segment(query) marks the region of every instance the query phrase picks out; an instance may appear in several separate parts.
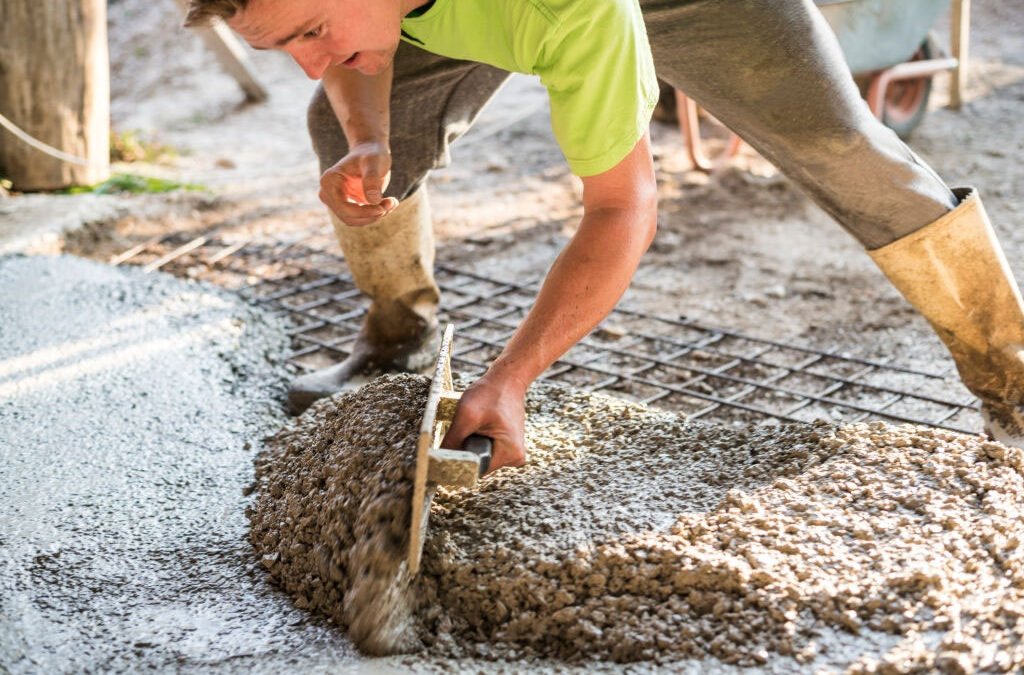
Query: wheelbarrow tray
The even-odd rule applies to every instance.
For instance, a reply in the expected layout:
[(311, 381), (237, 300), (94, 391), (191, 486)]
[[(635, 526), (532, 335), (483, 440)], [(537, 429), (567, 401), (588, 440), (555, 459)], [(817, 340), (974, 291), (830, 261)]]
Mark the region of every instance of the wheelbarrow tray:
[(909, 60), (919, 48), (940, 15), (949, 9), (950, 0), (816, 0), (816, 4), (836, 35), (850, 70), (855, 74), (880, 70)]

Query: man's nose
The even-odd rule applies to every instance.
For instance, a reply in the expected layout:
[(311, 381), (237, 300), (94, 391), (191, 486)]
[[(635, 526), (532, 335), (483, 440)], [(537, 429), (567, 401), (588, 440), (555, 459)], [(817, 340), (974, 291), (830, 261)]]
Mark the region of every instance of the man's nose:
[(304, 47), (296, 46), (290, 46), (285, 49), (293, 59), (302, 69), (309, 78), (315, 80), (319, 80), (323, 75), (330, 64), (331, 60), (330, 55), (321, 51)]

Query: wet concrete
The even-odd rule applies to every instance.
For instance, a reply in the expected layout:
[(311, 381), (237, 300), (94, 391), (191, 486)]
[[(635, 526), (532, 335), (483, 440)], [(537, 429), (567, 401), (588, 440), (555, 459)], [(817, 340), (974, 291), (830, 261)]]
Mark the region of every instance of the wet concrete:
[[(263, 457), (255, 513), (252, 532), (264, 565), (250, 548), (245, 514), (259, 440), (282, 425), (284, 328), (215, 288), (69, 258), (0, 257), (0, 672), (660, 672), (1022, 672), (1024, 451), (944, 432), (882, 425), (734, 430), (691, 423), (681, 417), (604, 397), (538, 384), (529, 392), (528, 466), (491, 477), (476, 491), (441, 491), (435, 502), (413, 619), (421, 653), (374, 660), (358, 655), (339, 629), (354, 618), (342, 609), (331, 626), (331, 593), (304, 593), (311, 582), (343, 580), (361, 541), (395, 534), (390, 502), (365, 499), (401, 493), (407, 461), (390, 466), (415, 426), (426, 384), (413, 378), (381, 380), (358, 393), (325, 401), (276, 436)], [(352, 545), (317, 554), (319, 529), (306, 526), (323, 515), (336, 528), (351, 522)], [(293, 599), (270, 586), (266, 567), (283, 581), (298, 570)], [(409, 386), (375, 399), (371, 393), (408, 381)], [(379, 473), (383, 493), (365, 489)], [(372, 516), (361, 534), (359, 514)]]
[(73, 258), (0, 257), (0, 671), (18, 673), (157, 671), (270, 672), (320, 672), (357, 664), (352, 647), (336, 631), (311, 618), (269, 585), (246, 540), (243, 488), (252, 482), (252, 461), (259, 439), (281, 424), (283, 328), (226, 293), (166, 276), (113, 268)]
[[(417, 424), (427, 393), (427, 379), (407, 375), (381, 378), (352, 393), (321, 402), (270, 441), (260, 460), (252, 539), (268, 570), (294, 596), (297, 605), (324, 614), (366, 648), (365, 623), (378, 628), (369, 649), (407, 649), (459, 668), (467, 657), (512, 661), (532, 670), (541, 658), (570, 663), (618, 662), (623, 670), (684, 670), (699, 662), (703, 673), (728, 663), (770, 672), (917, 673), (1020, 672), (1024, 664), (1021, 612), (1024, 566), (1019, 534), (1024, 518), (1024, 451), (941, 430), (882, 424), (786, 425), (745, 430), (693, 422), (675, 414), (540, 382), (527, 394), (527, 466), (489, 476), (474, 490), (440, 490), (433, 501), (420, 576), (411, 580), (402, 575)], [(381, 621), (378, 613), (393, 611), (395, 622)]]
[(413, 626), (412, 609), (417, 592), (409, 592), (411, 581), (406, 566), (417, 436), (429, 385), (428, 377), (406, 374), (381, 377), (350, 393), (317, 402), (293, 424), (268, 441), (268, 449), (257, 462), (256, 500), (249, 512), (252, 528), (251, 539), (258, 556), (272, 577), (294, 597), (296, 605), (324, 615), (348, 635), (363, 653), (380, 655), (419, 651), (422, 646)]
[[(133, 269), (117, 269), (71, 257), (0, 257), (0, 673), (140, 672), (282, 673), (523, 672), (524, 663), (445, 658), (427, 654), (371, 659), (359, 655), (338, 628), (295, 604), (272, 584), (249, 543), (245, 509), (253, 501), (242, 493), (254, 480), (253, 460), (264, 437), (282, 426), (283, 374), (279, 358), (286, 341), (283, 328), (223, 291)], [(558, 662), (534, 658), (528, 665), (531, 672), (623, 672), (618, 664)], [(674, 662), (673, 671), (731, 674), (744, 671), (713, 661)], [(652, 668), (634, 664), (628, 672), (650, 672)]]

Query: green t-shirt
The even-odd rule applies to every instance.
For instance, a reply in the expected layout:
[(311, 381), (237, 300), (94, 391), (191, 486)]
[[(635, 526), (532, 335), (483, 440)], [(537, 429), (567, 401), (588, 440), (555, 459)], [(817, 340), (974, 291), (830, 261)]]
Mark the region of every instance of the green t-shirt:
[(631, 151), (646, 129), (658, 97), (658, 86), (641, 10), (636, 0), (437, 0), (425, 13), (402, 20), (403, 39), (426, 50), (447, 57), (484, 63), (512, 72), (538, 75), (549, 93), (553, 132), (572, 171), (579, 176), (597, 175), (615, 166)]

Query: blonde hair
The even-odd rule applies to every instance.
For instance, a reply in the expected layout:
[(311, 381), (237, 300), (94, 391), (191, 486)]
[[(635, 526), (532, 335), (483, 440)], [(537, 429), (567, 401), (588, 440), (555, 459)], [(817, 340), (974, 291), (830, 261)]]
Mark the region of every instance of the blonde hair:
[(238, 12), (244, 10), (249, 0), (190, 0), (184, 24), (187, 27), (207, 25), (215, 18), (226, 20), (231, 18)]

